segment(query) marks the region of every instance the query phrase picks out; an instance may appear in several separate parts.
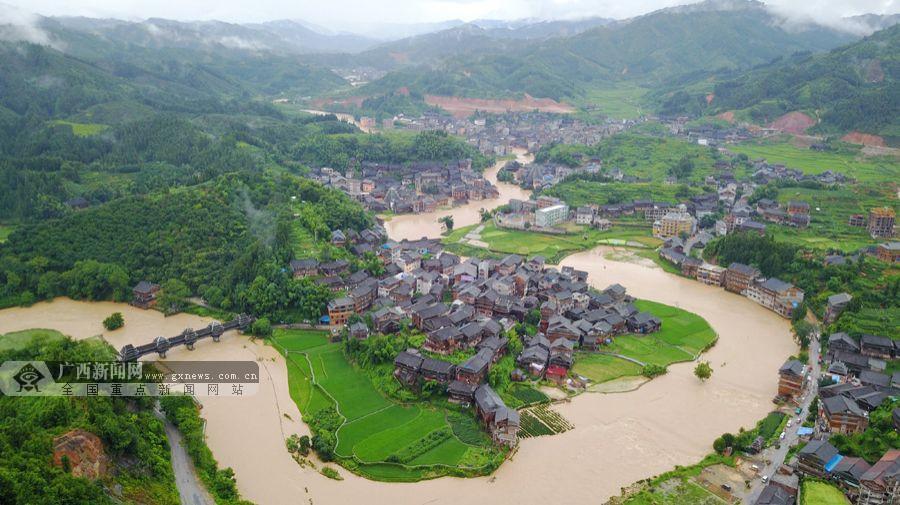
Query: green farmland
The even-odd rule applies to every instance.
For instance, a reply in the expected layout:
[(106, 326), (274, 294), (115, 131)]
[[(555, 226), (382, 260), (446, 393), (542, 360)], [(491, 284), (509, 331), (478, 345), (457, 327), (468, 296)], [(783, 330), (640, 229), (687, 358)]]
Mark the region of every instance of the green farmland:
[(867, 215), (871, 208), (885, 206), (896, 206), (896, 189), (886, 185), (878, 186), (860, 184), (832, 189), (815, 189), (795, 187), (780, 188), (778, 199), (783, 205), (792, 200), (801, 200), (810, 203), (810, 226), (805, 229), (799, 229), (771, 224), (767, 226), (777, 239), (805, 246), (823, 249), (832, 248), (850, 251), (869, 245), (873, 243), (865, 228), (848, 226), (848, 218), (854, 214)]
[(329, 342), (325, 332), (298, 330), (277, 330), (273, 339), (274, 344), (282, 353), (286, 352), (291, 396), (307, 421), (318, 413), (334, 407), (343, 421), (334, 433), (336, 444), (334, 451), (343, 466), (370, 479), (388, 481), (414, 481), (446, 475), (477, 475), (490, 473), (502, 459), (502, 454), (494, 448), (470, 412), (455, 412), (449, 408), (423, 402), (412, 405), (405, 405), (387, 398), (377, 390), (370, 377), (347, 361), (339, 344)]
[(858, 146), (840, 144), (834, 151), (821, 152), (795, 146), (784, 140), (758, 140), (728, 147), (732, 151), (748, 155), (751, 159), (763, 158), (772, 163), (779, 163), (807, 174), (817, 174), (829, 170), (842, 173), (858, 181), (835, 189), (824, 188), (784, 187), (779, 190), (778, 200), (783, 204), (791, 200), (801, 200), (810, 203), (810, 226), (804, 230), (772, 224), (766, 225), (776, 239), (819, 249), (831, 248), (852, 251), (874, 243), (864, 228), (848, 226), (848, 218), (854, 214), (866, 215), (873, 207), (890, 206), (896, 207), (900, 165), (897, 158), (887, 156), (873, 157), (864, 156)]
[(580, 352), (576, 354), (573, 372), (589, 379), (595, 383), (600, 383), (623, 377), (632, 376), (639, 376), (642, 372), (642, 367), (636, 363), (613, 356), (590, 352)]
[(492, 223), (486, 223), (479, 239), (487, 245), (487, 249), (468, 244), (465, 240), (465, 235), (475, 229), (477, 225), (456, 229), (444, 238), (444, 243), (449, 250), (467, 256), (501, 256), (507, 254), (517, 254), (525, 256), (541, 255), (550, 263), (557, 263), (566, 256), (601, 245), (626, 245), (637, 247), (654, 248), (661, 244), (659, 240), (650, 236), (648, 227), (614, 227), (610, 230), (605, 231), (574, 225), (570, 226), (571, 233), (557, 235), (519, 230), (499, 228)]
[(783, 140), (756, 140), (736, 145), (728, 146), (729, 151), (746, 154), (750, 159), (763, 158), (774, 164), (783, 164), (788, 167), (800, 170), (807, 174), (818, 174), (829, 170), (842, 173), (861, 182), (875, 182), (896, 181), (900, 180), (900, 167), (896, 158), (884, 157), (864, 157), (859, 147), (849, 145), (843, 146), (835, 151), (816, 151), (795, 146)]
[(75, 136), (82, 137), (88, 137), (98, 135), (110, 127), (104, 124), (88, 123), (80, 123), (61, 120), (57, 120), (52, 122), (54, 125), (69, 126)]
[[(691, 361), (714, 343), (717, 337), (714, 331), (704, 319), (697, 315), (678, 308), (646, 300), (637, 300), (634, 305), (640, 310), (649, 312), (662, 319), (662, 328), (657, 332), (647, 335), (636, 335), (632, 334), (615, 337), (612, 344), (603, 348), (604, 351), (623, 355), (646, 364), (665, 366), (678, 362)], [(574, 372), (591, 380), (596, 384), (622, 377), (642, 375), (642, 367), (636, 363), (614, 356), (594, 353), (580, 352), (575, 359)]]

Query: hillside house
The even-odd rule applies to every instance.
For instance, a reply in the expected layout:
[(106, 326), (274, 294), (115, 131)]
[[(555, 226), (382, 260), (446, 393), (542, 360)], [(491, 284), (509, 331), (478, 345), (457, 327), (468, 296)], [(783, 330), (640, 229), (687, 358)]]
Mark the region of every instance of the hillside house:
[(828, 324), (832, 323), (837, 320), (840, 314), (852, 300), (852, 296), (848, 293), (844, 292), (829, 296), (827, 300), (825, 319), (825, 323)]
[(479, 384), (484, 381), (492, 361), (493, 357), (489, 349), (482, 349), (473, 356), (457, 367), (457, 380), (471, 384)]
[(407, 386), (418, 386), (419, 375), (424, 358), (420, 355), (418, 351), (414, 349), (409, 349), (398, 354), (394, 361), (395, 370), (393, 375), (403, 384)]
[(421, 365), (420, 372), (422, 379), (437, 382), (443, 384), (450, 384), (454, 379), (456, 366), (451, 363), (442, 360), (438, 360), (429, 358), (425, 358)]
[(860, 339), (860, 351), (862, 355), (869, 357), (888, 360), (891, 359), (894, 353), (894, 343), (892, 339), (875, 335), (865, 334)]
[(825, 421), (830, 431), (838, 433), (847, 434), (857, 433), (863, 431), (868, 425), (868, 416), (854, 401), (842, 395), (839, 395), (828, 398), (823, 398), (820, 403), (820, 415)]
[(319, 262), (314, 259), (295, 259), (290, 262), (290, 265), (292, 272), (294, 278), (299, 278), (315, 276), (319, 274)]

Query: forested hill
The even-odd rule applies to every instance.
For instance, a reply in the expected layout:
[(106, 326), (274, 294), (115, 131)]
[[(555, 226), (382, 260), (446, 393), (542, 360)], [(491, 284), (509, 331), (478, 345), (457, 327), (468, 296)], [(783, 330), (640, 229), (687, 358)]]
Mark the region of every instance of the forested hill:
[[(578, 98), (588, 87), (622, 81), (634, 81), (651, 86), (690, 76), (706, 75), (749, 68), (798, 51), (824, 51), (855, 39), (853, 35), (821, 26), (789, 27), (760, 3), (740, 1), (713, 1), (687, 7), (666, 9), (636, 18), (592, 29), (571, 37), (561, 37), (504, 50), (495, 43), (485, 45), (481, 51), (465, 51), (428, 66), (401, 70), (369, 85), (364, 91), (383, 93), (404, 85), (423, 92), (472, 96), (499, 96), (524, 92), (535, 96), (559, 99)], [(426, 49), (416, 46), (411, 54), (421, 54)]]
[[(20, 226), (0, 248), (0, 307), (28, 303), (57, 296), (94, 300), (128, 300), (132, 285), (147, 279), (161, 283), (174, 299), (166, 304), (168, 310), (193, 294), (202, 295), (211, 305), (226, 310), (245, 311), (260, 315), (278, 316), (279, 320), (318, 318), (333, 295), (327, 287), (293, 279), (286, 265), (294, 256), (296, 243), (303, 237), (330, 237), (331, 230), (362, 230), (374, 224), (363, 208), (340, 192), (311, 181), (285, 174), (234, 174), (219, 177), (206, 184), (161, 194), (120, 198), (106, 204), (53, 219)], [(307, 245), (321, 249), (321, 257), (345, 257), (359, 263), (363, 258), (351, 258), (346, 251), (332, 248), (324, 241)]]
[(732, 110), (740, 111), (757, 124), (765, 124), (787, 112), (802, 111), (819, 118), (820, 123), (814, 129), (823, 133), (843, 133), (855, 130), (900, 139), (900, 25), (895, 25), (862, 40), (822, 54), (798, 54), (758, 68), (715, 86), (713, 99), (708, 105), (704, 97), (683, 92), (670, 98), (666, 107), (669, 113), (703, 112), (712, 114)]
[[(0, 494), (0, 503), (9, 504), (41, 503), (58, 505), (71, 504), (113, 505), (119, 503), (138, 503), (164, 505), (178, 505), (179, 500), (163, 423), (153, 415), (154, 397), (113, 398), (104, 396), (87, 398), (53, 396), (13, 397), (0, 395)], [(68, 362), (107, 361), (115, 359), (115, 350), (98, 339), (75, 342), (52, 330), (29, 330), (0, 335), (4, 344), (0, 349), (0, 362), (38, 360)], [(237, 495), (234, 479), (225, 477), (215, 483)], [(54, 447), (57, 440), (69, 443), (68, 455)], [(58, 459), (53, 464), (55, 451)], [(71, 471), (77, 465), (79, 472)]]
[[(174, 187), (201, 184), (223, 174), (259, 172), (274, 167), (300, 174), (326, 159), (331, 166), (343, 170), (349, 159), (382, 161), (383, 153), (402, 153), (406, 161), (469, 157), (484, 166), (485, 160), (458, 139), (445, 136), (437, 140), (438, 149), (409, 150), (405, 137), (358, 142), (354, 137), (363, 135), (353, 126), (330, 117), (315, 117), (277, 108), (266, 99), (258, 98), (251, 81), (271, 84), (281, 78), (291, 82), (286, 89), (302, 84), (302, 79), (294, 80), (291, 72), (305, 73), (302, 65), (278, 77), (280, 61), (276, 55), (270, 68), (259, 69), (266, 61), (265, 57), (236, 54), (216, 61), (216, 68), (205, 65), (204, 55), (195, 61), (190, 52), (173, 55), (140, 47), (129, 57), (103, 40), (80, 34), (81, 39), (67, 38), (66, 53), (48, 46), (25, 43), (0, 42), (0, 222), (58, 217), (65, 214), (67, 201), (83, 197), (92, 206), (125, 196), (146, 194)], [(326, 146), (330, 136), (345, 134), (338, 147), (321, 150), (315, 146)], [(344, 153), (348, 142), (373, 147)], [(426, 142), (421, 147), (435, 146)]]

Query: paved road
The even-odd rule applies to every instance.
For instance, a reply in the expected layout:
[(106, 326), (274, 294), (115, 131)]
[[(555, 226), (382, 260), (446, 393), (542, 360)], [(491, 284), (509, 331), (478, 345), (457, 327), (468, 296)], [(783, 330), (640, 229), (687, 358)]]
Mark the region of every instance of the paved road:
[[(778, 469), (784, 462), (790, 447), (795, 445), (800, 441), (797, 432), (806, 418), (810, 404), (818, 392), (818, 382), (821, 375), (821, 367), (819, 363), (820, 347), (819, 334), (814, 334), (809, 347), (809, 359), (812, 364), (809, 371), (809, 378), (806, 390), (799, 405), (802, 409), (800, 415), (792, 414), (791, 427), (785, 429), (785, 438), (780, 441), (780, 448), (776, 448), (776, 444), (764, 450), (760, 455), (763, 460), (772, 461), (759, 471), (760, 478), (764, 475), (771, 479)], [(754, 481), (748, 494), (743, 497), (743, 504), (754, 505), (765, 485), (761, 478)]]
[(160, 411), (156, 410), (155, 415), (163, 421), (171, 452), (171, 459), (177, 487), (182, 505), (215, 505), (215, 501), (209, 494), (197, 475), (192, 462), (184, 447), (181, 434), (178, 430)]

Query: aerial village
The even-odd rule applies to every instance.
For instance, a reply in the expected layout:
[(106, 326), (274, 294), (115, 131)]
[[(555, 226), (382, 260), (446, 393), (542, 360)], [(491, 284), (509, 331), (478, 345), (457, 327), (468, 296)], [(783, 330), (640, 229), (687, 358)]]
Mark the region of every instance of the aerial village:
[[(866, 505), (897, 503), (900, 498), (900, 450), (889, 450), (873, 465), (862, 458), (843, 455), (829, 440), (834, 435), (844, 436), (861, 433), (869, 427), (871, 414), (886, 402), (900, 394), (900, 372), (884, 374), (886, 362), (900, 355), (900, 350), (890, 338), (866, 334), (858, 341), (841, 332), (832, 334), (823, 339), (828, 351), (820, 360), (807, 365), (795, 359), (788, 360), (780, 369), (777, 402), (789, 406), (797, 405), (795, 423), (804, 423), (797, 431), (798, 440), (789, 442), (798, 444), (799, 450), (779, 467), (756, 503), (765, 504), (793, 504), (796, 496), (798, 476), (827, 480), (840, 488), (852, 503)], [(836, 295), (829, 299), (828, 318), (838, 317), (841, 306), (849, 302), (846, 296)], [(891, 412), (891, 421), (894, 429), (900, 429), (900, 406)], [(801, 414), (802, 406), (810, 410), (805, 419)]]
[[(362, 270), (350, 274), (348, 262), (342, 260), (322, 263), (311, 258), (291, 261), (291, 268), (296, 277), (316, 277), (334, 291), (346, 294), (328, 303), (328, 313), (319, 323), (328, 325), (337, 338), (367, 339), (371, 334), (396, 332), (405, 324), (426, 336), (421, 348), (409, 348), (396, 356), (394, 377), (407, 388), (419, 389), (426, 380), (441, 384), (451, 401), (474, 406), (477, 415), (498, 445), (516, 446), (519, 417), (515, 409), (509, 409), (486, 382), (489, 370), (508, 350), (507, 332), (531, 314), (539, 314), (538, 333), (526, 341), (510, 379), (517, 381), (546, 379), (566, 388), (579, 386), (570, 375), (576, 349), (597, 350), (621, 334), (648, 334), (659, 330), (663, 322), (651, 313), (638, 311), (623, 286), (615, 284), (600, 292), (588, 288), (587, 273), (563, 266), (561, 270), (546, 266), (544, 258), (510, 255), (498, 260), (463, 259), (443, 250), (439, 240), (385, 241), (383, 231), (376, 228), (353, 237), (335, 233), (334, 243), (376, 253), (385, 266), (385, 274), (375, 278)], [(471, 355), (458, 366), (440, 358), (461, 351)]]
[(327, 167), (320, 168), (313, 177), (325, 185), (339, 189), (360, 202), (369, 210), (376, 212), (391, 212), (396, 214), (433, 212), (438, 208), (495, 198), (499, 195), (497, 188), (472, 169), (472, 160), (466, 159), (452, 163), (442, 164), (426, 163), (396, 164), (369, 162), (360, 163), (352, 175), (345, 176)]

